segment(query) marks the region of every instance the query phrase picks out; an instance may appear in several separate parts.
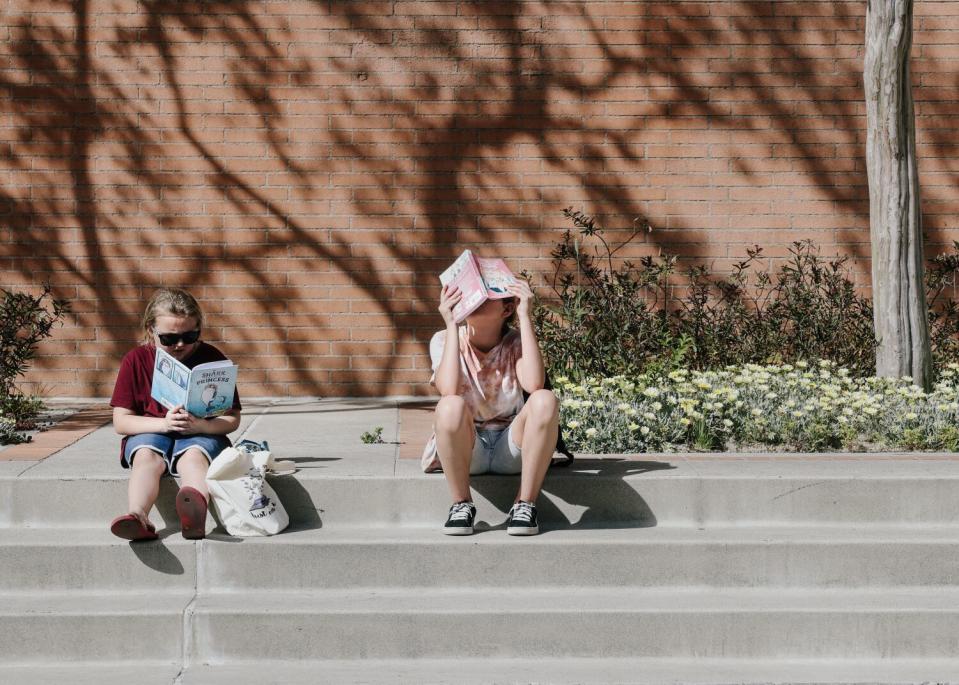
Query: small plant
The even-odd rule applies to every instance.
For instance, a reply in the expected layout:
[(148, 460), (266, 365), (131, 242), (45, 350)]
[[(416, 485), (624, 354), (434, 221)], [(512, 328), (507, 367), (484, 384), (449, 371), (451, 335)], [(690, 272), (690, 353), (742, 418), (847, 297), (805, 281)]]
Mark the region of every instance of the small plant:
[(37, 398), (26, 395), (16, 385), (17, 379), (28, 369), (40, 342), (49, 336), (54, 325), (61, 322), (69, 311), (69, 304), (64, 300), (53, 297), (51, 288), (47, 284), (37, 296), (0, 288), (0, 443), (20, 442), (25, 440), (17, 431), (33, 428), (33, 421), (44, 406)]
[(382, 426), (378, 426), (369, 431), (364, 432), (361, 436), (361, 441), (365, 444), (385, 444), (382, 435), (384, 429)]

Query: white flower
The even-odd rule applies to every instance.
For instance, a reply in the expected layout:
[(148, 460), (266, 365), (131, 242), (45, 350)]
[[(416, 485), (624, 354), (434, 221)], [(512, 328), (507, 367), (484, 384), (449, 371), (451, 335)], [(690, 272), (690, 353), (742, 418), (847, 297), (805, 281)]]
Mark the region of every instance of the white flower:
[(642, 426), (640, 429), (640, 433), (644, 436), (648, 435), (650, 431), (650, 429), (646, 426)]
[(586, 436), (590, 438), (595, 437), (596, 433), (598, 432), (596, 428), (590, 428), (585, 431)]
[(919, 417), (918, 416), (915, 412), (910, 412), (905, 415), (906, 420), (915, 420)]
[(657, 401), (657, 402), (652, 403), (652, 408), (656, 411), (660, 411), (663, 407), (662, 403), (661, 403)]
[(639, 425), (635, 423), (631, 423), (627, 426), (630, 431), (634, 431), (638, 429), (639, 429)]
[(582, 424), (578, 421), (574, 420), (567, 422), (566, 426), (571, 429), (576, 429)]
[(654, 398), (659, 396), (660, 392), (657, 388), (653, 387), (648, 387), (643, 390), (643, 394), (647, 397)]
[(648, 420), (654, 420), (657, 418), (656, 417), (655, 413), (649, 412), (645, 412), (643, 415), (644, 418)]
[(733, 421), (732, 421), (728, 419), (724, 419), (722, 423), (727, 428), (731, 428), (733, 425)]

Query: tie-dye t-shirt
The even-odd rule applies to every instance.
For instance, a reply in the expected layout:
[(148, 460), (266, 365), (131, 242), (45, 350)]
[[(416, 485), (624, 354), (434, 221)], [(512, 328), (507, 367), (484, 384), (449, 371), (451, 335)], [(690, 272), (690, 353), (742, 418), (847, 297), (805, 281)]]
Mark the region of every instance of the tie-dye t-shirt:
[[(460, 365), (461, 369), (459, 395), (463, 397), (473, 417), (476, 428), (493, 429), (505, 429), (524, 405), (523, 392), (516, 374), (516, 365), (522, 353), (521, 340), (518, 331), (510, 330), (496, 347), (485, 353), (477, 349), (469, 342), (465, 326), (460, 326), (459, 331)], [(436, 333), (430, 341), (430, 353), (434, 377), (442, 358), (447, 336), (445, 330)]]

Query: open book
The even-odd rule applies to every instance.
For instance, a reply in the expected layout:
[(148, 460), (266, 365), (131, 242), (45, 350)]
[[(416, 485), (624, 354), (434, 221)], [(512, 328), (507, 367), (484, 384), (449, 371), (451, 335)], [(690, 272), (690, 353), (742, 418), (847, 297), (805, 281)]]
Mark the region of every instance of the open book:
[(458, 287), (463, 294), (462, 300), (453, 308), (454, 319), (459, 324), (488, 299), (503, 299), (512, 297), (506, 287), (518, 281), (502, 259), (478, 257), (469, 250), (465, 250), (450, 267), (439, 276), (441, 284)]
[(223, 414), (232, 408), (236, 384), (238, 367), (229, 360), (216, 361), (198, 365), (192, 370), (161, 349), (157, 348), (151, 392), (152, 397), (169, 409), (182, 405), (188, 412), (199, 418), (206, 418)]

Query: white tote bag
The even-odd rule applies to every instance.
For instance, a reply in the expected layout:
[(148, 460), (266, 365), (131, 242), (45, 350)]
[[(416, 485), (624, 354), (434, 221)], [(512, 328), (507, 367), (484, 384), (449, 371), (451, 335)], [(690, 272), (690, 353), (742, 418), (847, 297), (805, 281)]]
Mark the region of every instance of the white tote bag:
[(207, 474), (207, 483), (213, 504), (219, 519), (230, 535), (243, 537), (275, 535), (289, 526), (289, 516), (276, 494), (265, 478), (267, 473), (293, 473), (296, 467), (292, 461), (276, 461), (268, 449), (250, 449), (250, 444), (257, 448), (266, 447), (266, 442), (261, 445), (247, 441), (241, 444), (242, 449), (231, 447), (225, 449), (212, 461)]

